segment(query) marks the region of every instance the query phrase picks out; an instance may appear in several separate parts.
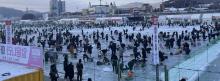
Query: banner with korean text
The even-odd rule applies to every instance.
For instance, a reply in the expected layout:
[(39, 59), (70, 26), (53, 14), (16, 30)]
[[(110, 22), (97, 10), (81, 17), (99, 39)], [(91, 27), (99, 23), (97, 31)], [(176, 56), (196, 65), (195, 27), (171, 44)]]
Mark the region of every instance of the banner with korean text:
[(0, 44), (0, 61), (3, 61), (12, 63), (19, 64), (31, 67), (43, 68), (43, 56), (42, 49), (37, 47), (24, 46), (12, 45), (4, 44)]
[(153, 32), (154, 30), (153, 35), (153, 48), (152, 49), (153, 51), (151, 55), (152, 64), (156, 65), (159, 64), (160, 64), (159, 55), (159, 46), (158, 48), (159, 44), (158, 41), (159, 43), (158, 38), (158, 25), (157, 27), (158, 23), (158, 17), (156, 16), (152, 16), (151, 20), (152, 18), (152, 23), (154, 27), (154, 28)]
[(9, 20), (7, 21), (5, 21), (5, 25), (6, 37), (6, 44), (12, 44), (12, 28), (11, 21)]

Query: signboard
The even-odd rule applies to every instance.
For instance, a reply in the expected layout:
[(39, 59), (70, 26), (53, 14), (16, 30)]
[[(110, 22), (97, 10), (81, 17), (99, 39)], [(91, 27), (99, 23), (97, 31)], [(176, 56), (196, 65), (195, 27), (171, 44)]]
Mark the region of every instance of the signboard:
[(34, 67), (43, 68), (43, 60), (42, 49), (34, 47), (26, 46), (11, 45), (5, 44), (0, 44), (0, 61), (3, 61), (12, 63), (19, 64), (27, 66)]
[(12, 44), (12, 30), (11, 21), (5, 21), (5, 25), (6, 39), (6, 44)]
[(34, 67), (44, 68), (43, 67), (43, 52), (42, 48), (38, 47), (31, 47), (31, 50), (29, 51), (31, 51), (29, 60), (29, 64), (27, 65)]
[(153, 64), (156, 65), (160, 63), (159, 58), (159, 53), (158, 44), (159, 46), (158, 41), (158, 25), (157, 27), (158, 22), (158, 18), (154, 16), (153, 15), (152, 20), (154, 28), (153, 32), (154, 30), (153, 35), (153, 51), (151, 55), (152, 61)]

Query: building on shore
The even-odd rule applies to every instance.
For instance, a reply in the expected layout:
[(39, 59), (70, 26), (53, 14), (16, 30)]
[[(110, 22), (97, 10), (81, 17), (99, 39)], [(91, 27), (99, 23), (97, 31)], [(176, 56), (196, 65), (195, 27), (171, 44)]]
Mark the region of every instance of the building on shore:
[(105, 15), (112, 14), (113, 15), (114, 14), (116, 9), (117, 9), (116, 4), (111, 3), (108, 5), (109, 4), (104, 5), (100, 4), (101, 5), (92, 5), (90, 2), (89, 4), (89, 8), (85, 9), (82, 10), (83, 15)]
[(56, 0), (50, 0), (50, 15), (51, 17), (55, 17), (59, 16), (63, 13), (65, 12), (65, 1), (58, 0), (60, 1)]

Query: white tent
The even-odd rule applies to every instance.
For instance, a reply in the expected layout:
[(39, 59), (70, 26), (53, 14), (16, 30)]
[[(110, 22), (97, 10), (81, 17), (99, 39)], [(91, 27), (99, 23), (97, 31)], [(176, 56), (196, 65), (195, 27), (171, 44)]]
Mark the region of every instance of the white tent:
[(124, 20), (126, 20), (126, 18), (120, 17), (104, 17), (102, 18), (96, 18), (96, 23), (103, 23), (114, 22), (119, 24), (123, 23)]
[(203, 19), (203, 23), (207, 22), (209, 25), (212, 21), (213, 16), (214, 17), (218, 17), (219, 16), (220, 18), (220, 13), (210, 13), (206, 14), (203, 14), (202, 19)]
[(181, 21), (179, 22), (187, 20), (188, 22), (192, 22), (194, 20), (198, 20), (198, 22), (201, 18), (201, 14), (181, 14), (179, 15), (163, 15), (159, 16), (159, 20), (158, 18), (159, 23), (163, 24), (168, 23), (168, 19), (169, 20), (172, 22), (177, 21)]
[(57, 21), (60, 23), (71, 23), (76, 24), (80, 21), (79, 20), (78, 18), (73, 18), (71, 19), (61, 19)]

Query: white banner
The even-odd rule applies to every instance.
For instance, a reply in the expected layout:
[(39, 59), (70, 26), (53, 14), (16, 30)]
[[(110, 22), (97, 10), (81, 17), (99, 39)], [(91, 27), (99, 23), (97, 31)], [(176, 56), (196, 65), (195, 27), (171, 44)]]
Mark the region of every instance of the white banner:
[(4, 44), (0, 44), (0, 60), (3, 61), (12, 63), (19, 64), (32, 67), (37, 67), (42, 68), (43, 66), (43, 56), (42, 49), (37, 47), (24, 46), (12, 45)]
[(0, 53), (1, 53), (0, 55), (0, 59), (3, 60), (8, 61), (14, 63), (27, 64), (28, 62), (29, 57), (30, 53), (30, 47), (26, 46), (21, 46), (11, 45), (1, 44), (0, 47), (1, 48)]
[(151, 54), (152, 62), (155, 66), (156, 65), (160, 63), (159, 56), (159, 52), (158, 45), (159, 45), (158, 41), (159, 43), (158, 38), (158, 28), (157, 23), (158, 25), (158, 21), (157, 17), (152, 17), (153, 27), (154, 25), (154, 29), (153, 32), (154, 30), (153, 37), (153, 53)]

